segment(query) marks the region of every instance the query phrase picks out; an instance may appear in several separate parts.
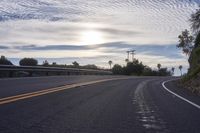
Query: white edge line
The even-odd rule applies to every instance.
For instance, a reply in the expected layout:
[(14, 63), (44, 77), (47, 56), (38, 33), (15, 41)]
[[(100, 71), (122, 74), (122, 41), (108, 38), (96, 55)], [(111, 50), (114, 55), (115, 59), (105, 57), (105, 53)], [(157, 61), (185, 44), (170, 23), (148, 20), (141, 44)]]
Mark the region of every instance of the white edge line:
[(165, 83), (176, 80), (178, 79), (171, 79), (173, 80), (169, 80), (162, 82), (162, 85), (165, 90), (179, 98), (186, 102), (199, 109), (200, 109), (200, 106), (195, 103), (194, 103), (191, 101), (175, 93), (168, 89), (165, 85)]

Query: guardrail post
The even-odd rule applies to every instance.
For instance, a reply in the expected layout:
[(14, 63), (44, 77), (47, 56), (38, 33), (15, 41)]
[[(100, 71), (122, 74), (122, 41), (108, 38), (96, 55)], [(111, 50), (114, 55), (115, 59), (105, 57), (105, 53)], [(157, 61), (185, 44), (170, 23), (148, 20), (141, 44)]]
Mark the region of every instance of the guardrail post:
[(57, 72), (57, 75), (62, 75), (61, 72)]
[(33, 73), (31, 70), (29, 73), (30, 78), (31, 76), (32, 78)]
[(49, 76), (49, 72), (46, 72), (46, 76)]
[(13, 77), (14, 72), (13, 71), (9, 71), (9, 77)]
[(70, 72), (67, 72), (67, 75), (70, 75)]

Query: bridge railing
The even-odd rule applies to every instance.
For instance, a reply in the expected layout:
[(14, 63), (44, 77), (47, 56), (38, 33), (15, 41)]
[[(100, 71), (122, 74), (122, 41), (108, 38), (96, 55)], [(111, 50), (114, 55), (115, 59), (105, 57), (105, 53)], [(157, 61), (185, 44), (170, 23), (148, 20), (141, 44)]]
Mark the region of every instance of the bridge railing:
[(69, 68), (52, 67), (34, 66), (22, 66), (4, 65), (0, 65), (0, 77), (15, 77), (32, 76), (43, 76), (60, 75), (111, 75), (112, 73), (111, 71), (99, 70), (87, 69)]

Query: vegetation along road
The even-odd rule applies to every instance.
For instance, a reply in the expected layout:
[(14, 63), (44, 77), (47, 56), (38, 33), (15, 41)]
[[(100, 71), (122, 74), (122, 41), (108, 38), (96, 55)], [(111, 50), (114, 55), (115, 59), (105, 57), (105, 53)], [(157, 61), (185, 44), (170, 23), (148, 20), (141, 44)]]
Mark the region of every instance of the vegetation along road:
[(200, 101), (198, 97), (187, 91), (177, 87), (172, 81), (168, 82), (163, 82), (165, 81), (177, 79), (172, 77), (147, 77), (105, 76), (72, 76), (64, 77), (42, 77), (34, 78), (4, 79), (0, 80), (1, 89), (0, 90), (0, 132), (3, 133), (134, 133), (200, 133), (200, 118), (199, 120), (200, 109), (198, 105), (200, 105)]

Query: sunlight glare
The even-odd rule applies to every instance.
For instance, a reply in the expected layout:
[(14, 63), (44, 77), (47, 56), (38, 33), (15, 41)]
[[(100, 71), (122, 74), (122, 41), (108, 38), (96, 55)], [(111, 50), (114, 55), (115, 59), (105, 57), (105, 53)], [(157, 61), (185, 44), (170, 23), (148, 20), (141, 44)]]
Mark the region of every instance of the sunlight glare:
[(81, 33), (81, 40), (80, 40), (82, 44), (87, 45), (96, 44), (100, 44), (105, 42), (103, 36), (101, 32), (90, 30), (92, 31), (85, 31)]

